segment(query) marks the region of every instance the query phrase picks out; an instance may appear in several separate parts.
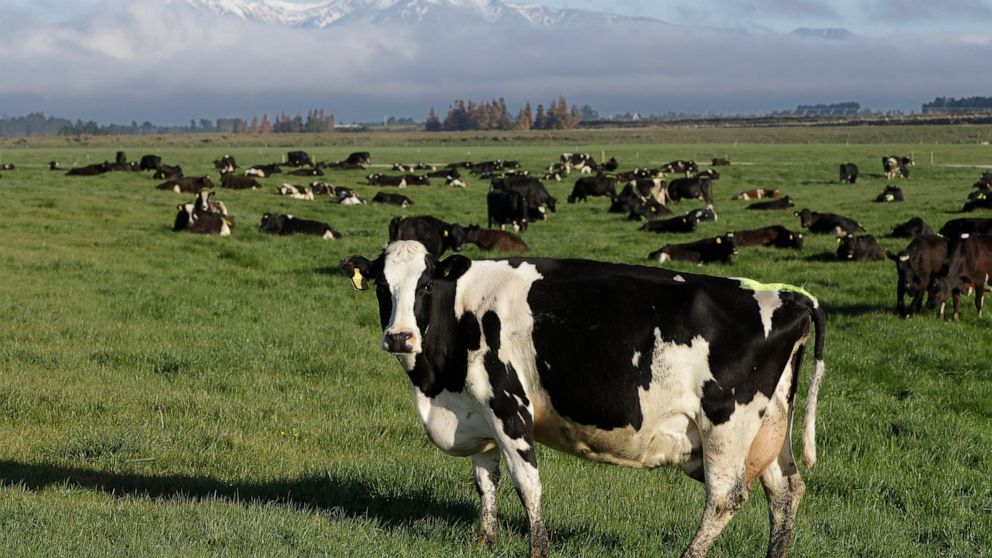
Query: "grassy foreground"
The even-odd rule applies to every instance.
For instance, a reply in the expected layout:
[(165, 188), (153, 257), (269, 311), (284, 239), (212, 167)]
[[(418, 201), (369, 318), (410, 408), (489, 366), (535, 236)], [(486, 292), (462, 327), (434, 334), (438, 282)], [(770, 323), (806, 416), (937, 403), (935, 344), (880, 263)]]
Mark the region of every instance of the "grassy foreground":
[[(0, 235), (0, 556), (146, 556), (490, 556), (472, 548), (478, 506), (468, 460), (444, 456), (427, 441), (413, 411), (409, 383), (397, 364), (375, 346), (379, 332), (374, 295), (357, 293), (336, 272), (337, 261), (349, 254), (375, 255), (386, 238), (386, 223), (394, 214), (430, 214), (462, 223), (485, 223), (485, 183), (472, 179), (466, 191), (434, 186), (405, 190), (417, 203), (412, 209), (293, 201), (272, 194), (284, 177), (266, 180), (266, 192), (217, 192), (239, 221), (232, 238), (205, 238), (170, 232), (175, 205), (192, 197), (159, 191), (145, 174), (116, 173), (94, 178), (65, 177), (42, 166), (50, 159), (83, 163), (113, 158), (112, 148), (3, 148), (0, 157), (19, 169), (0, 173), (5, 210)], [(732, 266), (678, 269), (800, 284), (818, 296), (828, 312), (827, 374), (820, 398), (818, 468), (803, 473), (808, 486), (792, 547), (792, 556), (978, 556), (992, 549), (992, 330), (989, 315), (979, 321), (968, 298), (960, 324), (942, 323), (930, 314), (905, 321), (894, 315), (895, 274), (892, 262), (844, 263), (833, 260), (833, 238), (808, 236), (804, 252), (745, 249)], [(367, 147), (377, 163), (513, 158), (535, 171), (571, 149), (618, 157), (624, 169), (684, 158), (728, 157), (734, 161), (716, 187), (718, 223), (704, 223), (696, 235), (648, 235), (607, 210), (605, 199), (575, 206), (564, 203), (572, 182), (548, 185), (561, 207), (549, 222), (534, 224), (525, 236), (534, 256), (581, 257), (637, 264), (662, 244), (774, 223), (799, 228), (791, 212), (751, 212), (729, 197), (752, 187), (779, 187), (802, 207), (848, 215), (879, 236), (914, 214), (938, 226), (956, 213), (980, 171), (974, 166), (992, 164), (992, 147), (925, 143), (907, 136), (903, 145), (708, 143), (667, 145), (641, 143), (506, 145), (488, 142)], [(693, 535), (702, 509), (703, 487), (674, 470), (637, 471), (590, 463), (540, 447), (545, 513), (556, 556), (677, 556)], [(193, 174), (214, 173), (209, 161), (230, 151), (243, 165), (280, 160), (284, 147), (127, 147), (133, 158), (154, 151)], [(763, 555), (767, 533), (766, 505), (759, 487), (716, 545), (713, 556)], [(255, 228), (265, 210), (325, 220), (346, 235), (339, 241), (261, 235)], [(494, 556), (526, 555), (526, 519), (506, 476), (500, 490), (502, 531)], [(869, 202), (882, 190), (881, 155), (913, 152), (919, 161), (910, 180), (900, 180), (908, 202), (889, 206)], [(867, 175), (856, 187), (836, 184), (838, 162), (855, 161)], [(341, 160), (353, 146), (312, 148), (320, 160)], [(330, 182), (355, 186), (363, 172), (329, 174)], [(902, 249), (904, 240), (880, 239), (888, 250)], [(810, 366), (807, 362), (799, 401), (804, 401)], [(358, 187), (369, 200), (378, 189)], [(487, 257), (471, 247), (469, 257)]]

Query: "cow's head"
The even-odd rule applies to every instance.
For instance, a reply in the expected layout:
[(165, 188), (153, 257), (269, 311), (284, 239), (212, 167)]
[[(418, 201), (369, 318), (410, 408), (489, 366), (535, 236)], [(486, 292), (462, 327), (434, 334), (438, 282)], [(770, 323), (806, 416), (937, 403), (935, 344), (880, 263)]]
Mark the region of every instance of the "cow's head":
[(886, 251), (886, 255), (891, 261), (895, 262), (898, 276), (898, 285), (902, 287), (905, 291), (913, 295), (922, 292), (929, 286), (922, 284), (923, 279), (914, 272), (910, 254), (904, 251), (896, 254)]
[(943, 316), (944, 308), (947, 299), (953, 288), (951, 280), (945, 275), (938, 275), (932, 278), (928, 286), (928, 299), (926, 305), (928, 309), (933, 310), (940, 307), (941, 318)]
[[(394, 241), (386, 246), (382, 254), (372, 261), (360, 256), (350, 256), (341, 261), (340, 268), (358, 290), (366, 290), (369, 279), (375, 283), (382, 331), (381, 346), (384, 351), (400, 355), (415, 355), (423, 352), (423, 337), (428, 330), (433, 312), (433, 302), (439, 290), (449, 289), (452, 300), (455, 282), (470, 268), (472, 261), (462, 256), (452, 256), (440, 262), (428, 253), (424, 245), (417, 241)], [(410, 358), (405, 365), (411, 370), (414, 362)]]
[(800, 233), (788, 232), (788, 246), (789, 246), (795, 249), (802, 250), (804, 246), (804, 235)]
[(794, 212), (794, 215), (800, 217), (800, 223), (801, 227), (805, 228), (809, 228), (812, 224), (813, 218), (813, 212), (805, 208), (797, 212)]

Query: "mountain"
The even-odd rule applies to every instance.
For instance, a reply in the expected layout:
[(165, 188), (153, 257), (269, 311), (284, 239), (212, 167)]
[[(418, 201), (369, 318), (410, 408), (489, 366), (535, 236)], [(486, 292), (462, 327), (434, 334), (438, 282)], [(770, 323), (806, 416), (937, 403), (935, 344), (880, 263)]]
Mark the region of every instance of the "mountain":
[(790, 36), (805, 38), (818, 39), (834, 41), (845, 41), (855, 38), (855, 35), (849, 30), (842, 28), (798, 28), (789, 33)]
[(651, 18), (625, 16), (572, 9), (556, 9), (536, 4), (519, 4), (497, 0), (325, 0), (307, 3), (293, 3), (280, 0), (172, 0), (200, 10), (206, 10), (219, 15), (232, 16), (248, 21), (304, 28), (325, 28), (355, 23), (380, 24), (412, 24), (453, 25), (469, 23), (502, 24), (535, 28), (557, 28), (593, 24), (616, 23), (663, 23)]

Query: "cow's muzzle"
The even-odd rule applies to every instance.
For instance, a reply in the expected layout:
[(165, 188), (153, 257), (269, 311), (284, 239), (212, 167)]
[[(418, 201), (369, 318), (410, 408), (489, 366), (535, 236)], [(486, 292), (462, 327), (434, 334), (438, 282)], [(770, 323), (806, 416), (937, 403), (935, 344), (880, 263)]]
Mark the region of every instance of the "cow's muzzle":
[(415, 351), (414, 344), (414, 336), (412, 332), (401, 331), (401, 332), (385, 332), (382, 339), (382, 346), (385, 351), (392, 353), (412, 353)]

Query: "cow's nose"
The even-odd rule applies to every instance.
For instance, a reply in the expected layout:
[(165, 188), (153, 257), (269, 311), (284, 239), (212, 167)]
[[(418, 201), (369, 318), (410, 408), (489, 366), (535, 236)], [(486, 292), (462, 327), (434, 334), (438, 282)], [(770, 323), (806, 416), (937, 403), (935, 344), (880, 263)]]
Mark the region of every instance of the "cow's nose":
[(410, 332), (391, 332), (384, 334), (382, 346), (385, 351), (392, 353), (407, 353), (414, 352), (410, 341), (414, 335)]

